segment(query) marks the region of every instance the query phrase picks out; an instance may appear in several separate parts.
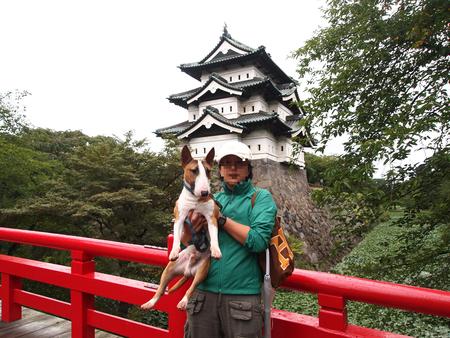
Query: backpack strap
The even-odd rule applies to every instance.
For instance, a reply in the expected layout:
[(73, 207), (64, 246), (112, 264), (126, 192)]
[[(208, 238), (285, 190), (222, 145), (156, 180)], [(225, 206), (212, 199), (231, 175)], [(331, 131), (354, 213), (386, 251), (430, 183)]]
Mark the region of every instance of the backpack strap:
[(256, 190), (252, 196), (251, 201), (252, 209), (253, 209), (255, 204), (256, 198), (260, 190), (259, 189), (255, 187)]

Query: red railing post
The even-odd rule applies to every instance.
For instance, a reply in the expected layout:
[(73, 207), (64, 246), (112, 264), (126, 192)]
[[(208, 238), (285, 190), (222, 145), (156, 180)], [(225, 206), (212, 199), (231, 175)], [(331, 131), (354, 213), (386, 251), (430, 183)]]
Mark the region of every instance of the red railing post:
[[(94, 295), (89, 294), (76, 290), (71, 290), (72, 323), (72, 337), (87, 338), (95, 338), (95, 328), (88, 325), (87, 320), (87, 313), (88, 309), (94, 309), (94, 302), (95, 300)], [(91, 274), (95, 272), (95, 262), (91, 259), (93, 258), (82, 251), (74, 250), (72, 254), (71, 274)]]
[(341, 331), (345, 331), (348, 323), (347, 320), (346, 301), (343, 297), (332, 295), (318, 293), (318, 302), (320, 307), (319, 314), (319, 326), (324, 328), (336, 330)]
[(7, 322), (11, 322), (22, 318), (22, 305), (15, 303), (14, 294), (14, 289), (22, 289), (22, 284), (21, 279), (6, 273), (2, 273), (2, 289), (3, 293), (2, 298), (2, 321)]

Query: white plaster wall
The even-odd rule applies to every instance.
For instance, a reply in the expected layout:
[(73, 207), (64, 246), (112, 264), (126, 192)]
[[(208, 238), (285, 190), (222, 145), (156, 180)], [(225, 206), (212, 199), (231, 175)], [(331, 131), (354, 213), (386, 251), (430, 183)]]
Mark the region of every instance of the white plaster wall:
[(277, 142), (273, 135), (269, 131), (263, 130), (258, 130), (250, 133), (251, 134), (246, 135), (243, 141), (245, 144), (249, 145), (254, 159), (262, 159), (267, 158), (278, 162), (278, 158), (276, 154), (276, 146)]
[[(209, 105), (213, 107), (218, 109), (221, 114), (227, 118), (237, 118), (239, 115), (239, 102), (237, 97), (229, 97), (225, 98), (216, 100), (205, 101), (201, 103), (198, 107), (198, 111), (202, 113), (205, 108)], [(231, 106), (231, 111), (229, 110)]]
[(293, 113), (293, 112), (282, 104), (278, 102), (274, 101), (273, 101), (269, 103), (269, 108), (268, 112), (277, 112), (281, 120), (286, 121), (286, 117), (294, 114)]
[[(248, 114), (255, 113), (259, 111), (260, 110), (267, 112), (268, 112), (269, 106), (262, 96), (260, 95), (254, 95), (256, 96), (251, 96), (248, 100), (242, 101), (241, 100), (240, 107), (240, 112), (243, 114)], [(245, 108), (245, 113), (244, 112), (244, 106)], [(254, 107), (254, 110), (251, 108)]]
[(199, 107), (196, 105), (192, 104), (188, 106), (188, 121), (193, 121), (198, 119), (199, 118), (201, 114), (200, 115)]
[(232, 133), (224, 135), (212, 136), (208, 137), (192, 138), (189, 143), (194, 159), (204, 158), (211, 148), (215, 148), (217, 155), (217, 150), (226, 142), (232, 140), (236, 140), (241, 141), (240, 135)]
[[(245, 67), (233, 67), (227, 70), (220, 70), (216, 71), (219, 75), (223, 77), (227, 82), (231, 83), (243, 81), (252, 79), (256, 77), (261, 77), (262, 79), (265, 75), (254, 66), (249, 66)], [(212, 73), (204, 73), (201, 77), (201, 85), (207, 82), (211, 74)]]
[[(195, 159), (199, 159), (204, 158), (211, 148), (214, 147), (216, 151), (226, 142), (232, 140), (237, 140), (242, 142), (249, 146), (253, 159), (270, 159), (279, 162), (289, 162), (293, 161), (302, 168), (305, 168), (304, 155), (302, 151), (295, 160), (292, 157), (292, 141), (288, 138), (284, 137), (277, 139), (268, 131), (258, 130), (247, 135), (243, 139), (240, 135), (233, 133), (207, 137), (194, 138), (189, 141), (189, 145), (192, 151), (192, 154)], [(281, 146), (283, 146), (283, 151), (281, 151)]]
[(304, 152), (302, 151), (298, 154), (297, 154), (295, 159), (293, 156), (293, 150), (292, 141), (291, 139), (287, 139), (286, 150), (287, 148), (286, 156), (284, 161), (287, 162), (292, 162), (301, 167), (301, 168), (305, 168)]

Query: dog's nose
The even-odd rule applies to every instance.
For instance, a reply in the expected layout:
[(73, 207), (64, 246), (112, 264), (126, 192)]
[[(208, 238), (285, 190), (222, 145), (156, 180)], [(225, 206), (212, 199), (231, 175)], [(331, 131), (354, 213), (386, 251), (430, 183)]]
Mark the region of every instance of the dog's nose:
[(209, 192), (207, 191), (201, 191), (201, 196), (204, 197), (208, 196)]

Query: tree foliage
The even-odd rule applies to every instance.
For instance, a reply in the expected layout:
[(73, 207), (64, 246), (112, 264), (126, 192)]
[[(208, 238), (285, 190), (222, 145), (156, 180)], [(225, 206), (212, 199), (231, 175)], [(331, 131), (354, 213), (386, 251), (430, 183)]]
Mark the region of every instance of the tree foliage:
[(43, 183), (56, 175), (61, 170), (61, 166), (44, 154), (16, 144), (12, 142), (7, 138), (0, 136), (0, 208), (12, 207), (18, 200), (29, 198), (38, 194), (43, 193)]
[(307, 174), (308, 183), (317, 185), (330, 186), (332, 183), (327, 175), (327, 170), (334, 166), (338, 159), (336, 156), (320, 156), (313, 154), (309, 153), (305, 153), (305, 166)]
[(64, 167), (60, 175), (51, 181), (46, 182), (45, 193), (37, 194), (16, 203), (16, 208), (2, 211), (3, 218), (17, 221), (26, 218), (32, 223), (40, 222), (51, 219), (53, 223), (61, 222), (60, 227), (67, 226), (66, 232), (81, 232), (86, 235), (123, 242), (164, 244), (177, 191), (179, 187), (180, 170), (176, 152), (154, 153), (145, 148), (145, 140), (134, 141), (131, 134), (127, 134), (124, 140), (108, 137), (89, 137), (77, 132), (54, 132), (47, 130), (35, 130), (30, 133), (25, 134), (20, 142), (34, 148), (34, 151), (46, 152)]
[(377, 159), (389, 161), (405, 159), (414, 147), (422, 144), (435, 150), (443, 149), (448, 141), (450, 112), (448, 104), (449, 99), (447, 82), (450, 69), (449, 51), (448, 2), (440, 0), (420, 0), (412, 1), (390, 0), (367, 0), (363, 1), (335, 0), (329, 2), (324, 14), (328, 26), (318, 30), (313, 38), (295, 53), (299, 63), (298, 70), (301, 78), (309, 78), (307, 89), (311, 97), (305, 102), (310, 114), (303, 123), (321, 128), (322, 147), (333, 137), (344, 135), (349, 138), (344, 144), (346, 153), (355, 158), (355, 165), (367, 164), (363, 173), (372, 174), (370, 164)]
[(26, 122), (24, 113), (26, 108), (22, 105), (23, 98), (31, 94), (26, 91), (9, 91), (4, 93), (0, 93), (0, 134), (16, 134), (28, 126), (28, 123)]
[[(0, 159), (10, 159), (1, 162), (0, 187), (8, 187), (8, 193), (3, 189), (0, 195), (2, 201), (9, 200), (0, 206), (0, 224), (26, 229), (75, 235), (139, 244), (166, 245), (166, 237), (171, 230), (170, 225), (173, 207), (180, 190), (182, 170), (179, 165), (179, 154), (174, 142), (169, 142), (163, 151), (156, 153), (149, 150), (144, 140), (135, 140), (130, 132), (122, 139), (102, 136), (89, 137), (79, 132), (59, 132), (41, 129), (29, 129), (5, 141), (0, 138)], [(155, 281), (160, 272), (150, 266), (121, 261), (96, 258), (97, 267), (99, 271), (136, 279)], [(2, 243), (2, 249), (7, 253), (66, 265), (70, 258), (65, 253)], [(125, 303), (101, 302), (100, 309), (123, 316), (127, 316), (132, 305)], [(68, 295), (58, 290), (43, 290), (33, 284), (32, 289), (47, 295), (58, 296), (65, 300)]]
[[(306, 88), (310, 96), (303, 104), (310, 113), (301, 123), (321, 134), (320, 151), (334, 138), (343, 135), (345, 153), (326, 171), (331, 183), (322, 189), (314, 192), (316, 200), (332, 209), (334, 216), (342, 222), (336, 229), (338, 238), (351, 242), (353, 231), (364, 234), (380, 221), (384, 208), (402, 207), (397, 221), (380, 228), (376, 227), (371, 233), (382, 233), (379, 238), (366, 237), (363, 244), (357, 247), (335, 270), (340, 273), (417, 285), (440, 288), (448, 288), (450, 222), (449, 217), (449, 177), (450, 167), (449, 136), (450, 120), (448, 76), (450, 69), (449, 49), (448, 2), (439, 0), (418, 0), (412, 1), (390, 0), (329, 0), (323, 14), (328, 24), (319, 30), (294, 55), (298, 60), (298, 70), (301, 77), (307, 79)], [(361, 324), (399, 332), (398, 325), (412, 326), (402, 332), (422, 336), (443, 332), (438, 320), (415, 320), (413, 315), (407, 314), (398, 315), (389, 310), (360, 307), (357, 311)], [(402, 161), (419, 148), (429, 150), (432, 155), (422, 163), (405, 165)], [(383, 181), (372, 180), (377, 159), (391, 165), (392, 169)], [(371, 242), (373, 246), (364, 252), (360, 247), (369, 247)], [(396, 320), (387, 321), (389, 315)]]
[[(302, 78), (309, 79), (306, 88), (311, 96), (303, 103), (310, 113), (302, 122), (306, 127), (321, 131), (321, 141), (319, 150), (323, 150), (331, 138), (339, 136), (347, 138), (344, 144), (345, 154), (339, 157), (337, 165), (327, 172), (333, 184), (315, 194), (319, 202), (333, 204), (338, 215), (349, 209), (347, 201), (360, 206), (365, 223), (374, 224), (380, 215), (383, 204), (389, 201), (386, 191), (373, 186), (374, 161), (381, 160), (392, 165), (407, 158), (410, 153), (418, 147), (430, 149), (435, 154), (448, 152), (450, 120), (449, 98), (447, 81), (450, 68), (449, 50), (448, 5), (447, 1), (433, 0), (399, 1), (366, 0), (362, 1), (334, 0), (328, 2), (323, 14), (328, 23), (326, 27), (319, 29), (305, 45), (296, 51), (295, 56), (298, 60), (298, 72)], [(415, 166), (399, 167), (389, 175), (391, 186), (406, 178), (405, 172), (415, 172)]]

